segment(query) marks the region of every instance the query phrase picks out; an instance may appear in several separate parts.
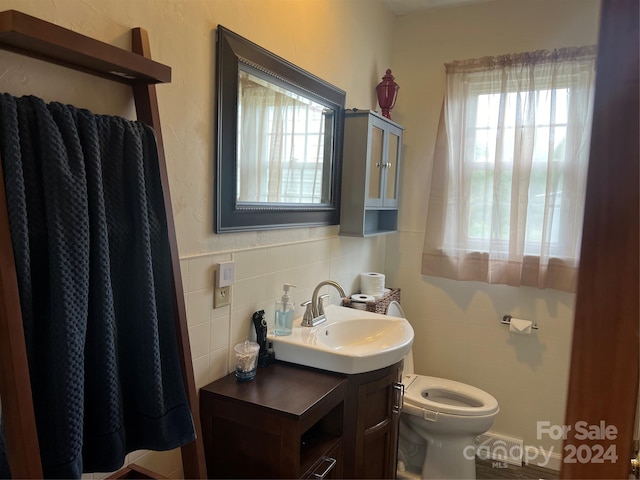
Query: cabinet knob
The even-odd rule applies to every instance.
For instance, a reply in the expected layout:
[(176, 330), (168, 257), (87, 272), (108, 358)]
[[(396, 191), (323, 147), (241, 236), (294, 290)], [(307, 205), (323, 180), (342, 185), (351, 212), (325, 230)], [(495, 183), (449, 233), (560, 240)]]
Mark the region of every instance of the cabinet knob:
[(378, 162), (377, 164), (376, 162), (376, 168), (380, 168), (382, 165), (382, 164)]

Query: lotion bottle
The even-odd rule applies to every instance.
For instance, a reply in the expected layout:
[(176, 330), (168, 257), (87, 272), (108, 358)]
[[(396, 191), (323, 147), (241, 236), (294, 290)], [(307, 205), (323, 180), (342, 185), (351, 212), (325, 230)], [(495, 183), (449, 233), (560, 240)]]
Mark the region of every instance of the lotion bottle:
[(290, 299), (288, 293), (290, 288), (295, 288), (295, 285), (285, 283), (283, 286), (283, 295), (280, 301), (275, 303), (275, 336), (282, 336), (291, 335), (292, 331), (294, 312), (294, 304)]

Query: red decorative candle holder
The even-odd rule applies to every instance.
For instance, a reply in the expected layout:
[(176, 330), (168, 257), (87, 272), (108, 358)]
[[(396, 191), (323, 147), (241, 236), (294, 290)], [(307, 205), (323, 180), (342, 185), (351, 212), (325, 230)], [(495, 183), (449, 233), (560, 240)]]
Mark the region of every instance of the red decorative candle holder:
[(399, 85), (395, 82), (391, 70), (387, 69), (385, 74), (382, 78), (382, 80), (376, 87), (378, 102), (382, 110), (382, 115), (387, 118), (391, 119), (390, 111), (391, 111), (395, 104), (399, 88)]

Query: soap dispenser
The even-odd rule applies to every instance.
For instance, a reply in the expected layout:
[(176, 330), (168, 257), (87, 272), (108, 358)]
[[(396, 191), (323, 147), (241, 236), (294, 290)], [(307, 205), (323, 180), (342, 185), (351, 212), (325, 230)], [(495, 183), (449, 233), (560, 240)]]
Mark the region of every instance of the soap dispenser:
[(294, 304), (290, 299), (288, 294), (290, 288), (295, 288), (295, 285), (285, 283), (283, 286), (283, 295), (281, 298), (280, 302), (276, 302), (275, 307), (275, 335), (282, 336), (291, 335), (294, 315)]

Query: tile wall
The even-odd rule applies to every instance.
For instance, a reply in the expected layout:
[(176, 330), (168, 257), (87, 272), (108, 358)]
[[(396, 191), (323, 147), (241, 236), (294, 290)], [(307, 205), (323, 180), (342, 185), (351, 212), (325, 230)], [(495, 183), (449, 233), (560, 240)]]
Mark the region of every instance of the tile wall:
[[(332, 279), (338, 281), (348, 294), (359, 289), (359, 273), (367, 271), (383, 271), (385, 237), (362, 239), (346, 237), (324, 239), (229, 252), (181, 258), (181, 266), (196, 385), (199, 388), (232, 371), (232, 346), (245, 340), (255, 338), (251, 317), (254, 312), (261, 309), (265, 310), (269, 331), (274, 327), (274, 303), (281, 298), (283, 283), (290, 283), (298, 286), (289, 293), (295, 304), (295, 317), (302, 316), (303, 310), (299, 305), (310, 298), (314, 288), (321, 280)], [(221, 308), (213, 309), (213, 277), (218, 262), (235, 261), (235, 282), (232, 287), (231, 304)], [(330, 292), (332, 303), (337, 303), (338, 297), (336, 290)]]

